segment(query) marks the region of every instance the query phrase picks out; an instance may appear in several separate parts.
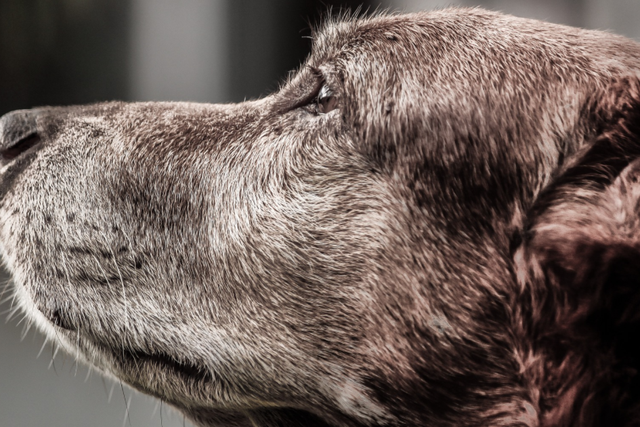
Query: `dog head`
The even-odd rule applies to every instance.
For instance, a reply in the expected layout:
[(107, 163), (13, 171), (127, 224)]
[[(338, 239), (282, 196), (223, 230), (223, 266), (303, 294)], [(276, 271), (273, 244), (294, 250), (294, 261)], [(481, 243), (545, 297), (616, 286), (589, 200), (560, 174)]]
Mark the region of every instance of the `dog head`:
[(640, 46), (622, 37), (511, 17), (475, 9), (448, 9), (436, 12), (332, 21), (316, 34), (312, 54), (294, 77), (269, 98), (232, 105), (176, 103), (117, 103), (17, 111), (0, 119), (2, 151), (0, 225), (3, 259), (13, 276), (18, 303), (47, 335), (83, 360), (175, 406), (201, 425), (425, 425), (599, 425), (631, 422), (639, 416), (638, 352), (631, 343), (637, 335), (640, 240), (638, 222), (640, 155)]

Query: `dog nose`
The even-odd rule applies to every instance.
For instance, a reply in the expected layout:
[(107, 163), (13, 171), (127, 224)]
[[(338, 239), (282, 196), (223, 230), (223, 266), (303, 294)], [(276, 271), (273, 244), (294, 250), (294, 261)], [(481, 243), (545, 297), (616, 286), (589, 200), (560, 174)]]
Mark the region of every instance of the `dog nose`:
[(6, 114), (0, 118), (0, 157), (5, 163), (14, 159), (27, 150), (37, 144), (40, 140), (37, 130), (36, 122), (37, 110), (18, 110)]

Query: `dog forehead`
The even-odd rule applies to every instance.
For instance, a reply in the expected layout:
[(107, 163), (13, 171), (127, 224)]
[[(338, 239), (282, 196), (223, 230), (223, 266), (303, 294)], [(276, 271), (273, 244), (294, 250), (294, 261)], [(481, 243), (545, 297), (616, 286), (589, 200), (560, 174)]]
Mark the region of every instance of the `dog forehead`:
[(387, 45), (393, 49), (414, 48), (423, 46), (431, 41), (445, 39), (454, 43), (480, 31), (489, 22), (501, 19), (507, 21), (517, 18), (479, 9), (457, 8), (449, 8), (440, 10), (407, 14), (376, 14), (366, 17), (343, 16), (327, 20), (313, 35), (313, 56), (317, 61), (328, 60), (365, 52), (374, 52), (378, 54), (384, 54), (385, 49), (380, 49), (380, 43), (399, 42)]
[(547, 22), (513, 16), (477, 8), (466, 8), (453, 7), (439, 10), (406, 14), (379, 14), (360, 18), (349, 16), (330, 19), (315, 33), (311, 61), (317, 64), (343, 59), (365, 56), (368, 60), (390, 66), (389, 59), (394, 58), (398, 64), (403, 63), (401, 56), (408, 53), (413, 63), (437, 59), (439, 53), (454, 53), (458, 63), (478, 61), (488, 62), (502, 57), (505, 52), (530, 62), (545, 62), (545, 58), (539, 57), (548, 54), (564, 62), (571, 63), (587, 61), (601, 62), (599, 67), (620, 69), (638, 65), (638, 45), (623, 37), (606, 32), (586, 30)]

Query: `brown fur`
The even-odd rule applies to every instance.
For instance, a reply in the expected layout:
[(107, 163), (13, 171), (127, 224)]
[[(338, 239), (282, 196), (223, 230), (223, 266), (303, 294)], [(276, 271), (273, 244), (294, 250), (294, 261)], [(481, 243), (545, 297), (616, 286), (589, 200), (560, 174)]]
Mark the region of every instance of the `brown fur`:
[[(14, 276), (16, 297), (26, 313), (54, 340), (102, 370), (172, 404), (200, 425), (332, 426), (569, 426), (634, 425), (640, 423), (639, 349), (640, 221), (640, 46), (625, 38), (472, 9), (448, 9), (437, 12), (332, 21), (315, 35), (313, 52), (299, 72), (276, 93), (264, 99), (233, 105), (173, 103), (115, 103), (13, 112), (0, 120), (2, 147), (0, 237), (5, 262)], [(317, 99), (323, 83), (334, 97)]]

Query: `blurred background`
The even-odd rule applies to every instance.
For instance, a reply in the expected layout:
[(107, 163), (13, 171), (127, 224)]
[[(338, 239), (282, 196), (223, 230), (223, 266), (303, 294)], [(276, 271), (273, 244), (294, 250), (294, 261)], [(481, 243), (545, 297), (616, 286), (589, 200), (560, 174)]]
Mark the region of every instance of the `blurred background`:
[[(372, 10), (379, 8), (404, 11), (426, 10), (451, 5), (477, 6), (569, 25), (608, 30), (640, 40), (640, 0), (489, 0), (483, 1), (395, 0), (378, 1), (302, 0), (0, 0), (0, 115), (12, 110), (41, 105), (79, 104), (118, 99), (127, 101), (176, 100), (207, 102), (236, 102), (265, 95), (277, 88), (289, 71), (297, 68), (310, 51), (309, 28), (331, 9), (335, 13), (342, 8)], [(37, 332), (29, 331), (25, 336), (19, 314), (5, 322), (8, 312), (0, 316), (0, 427), (141, 426), (182, 426), (184, 421), (180, 415), (160, 403), (74, 363), (72, 357), (54, 354)], [(11, 309), (9, 301), (0, 305), (0, 313)], [(5, 283), (7, 274), (1, 273), (0, 278)]]

